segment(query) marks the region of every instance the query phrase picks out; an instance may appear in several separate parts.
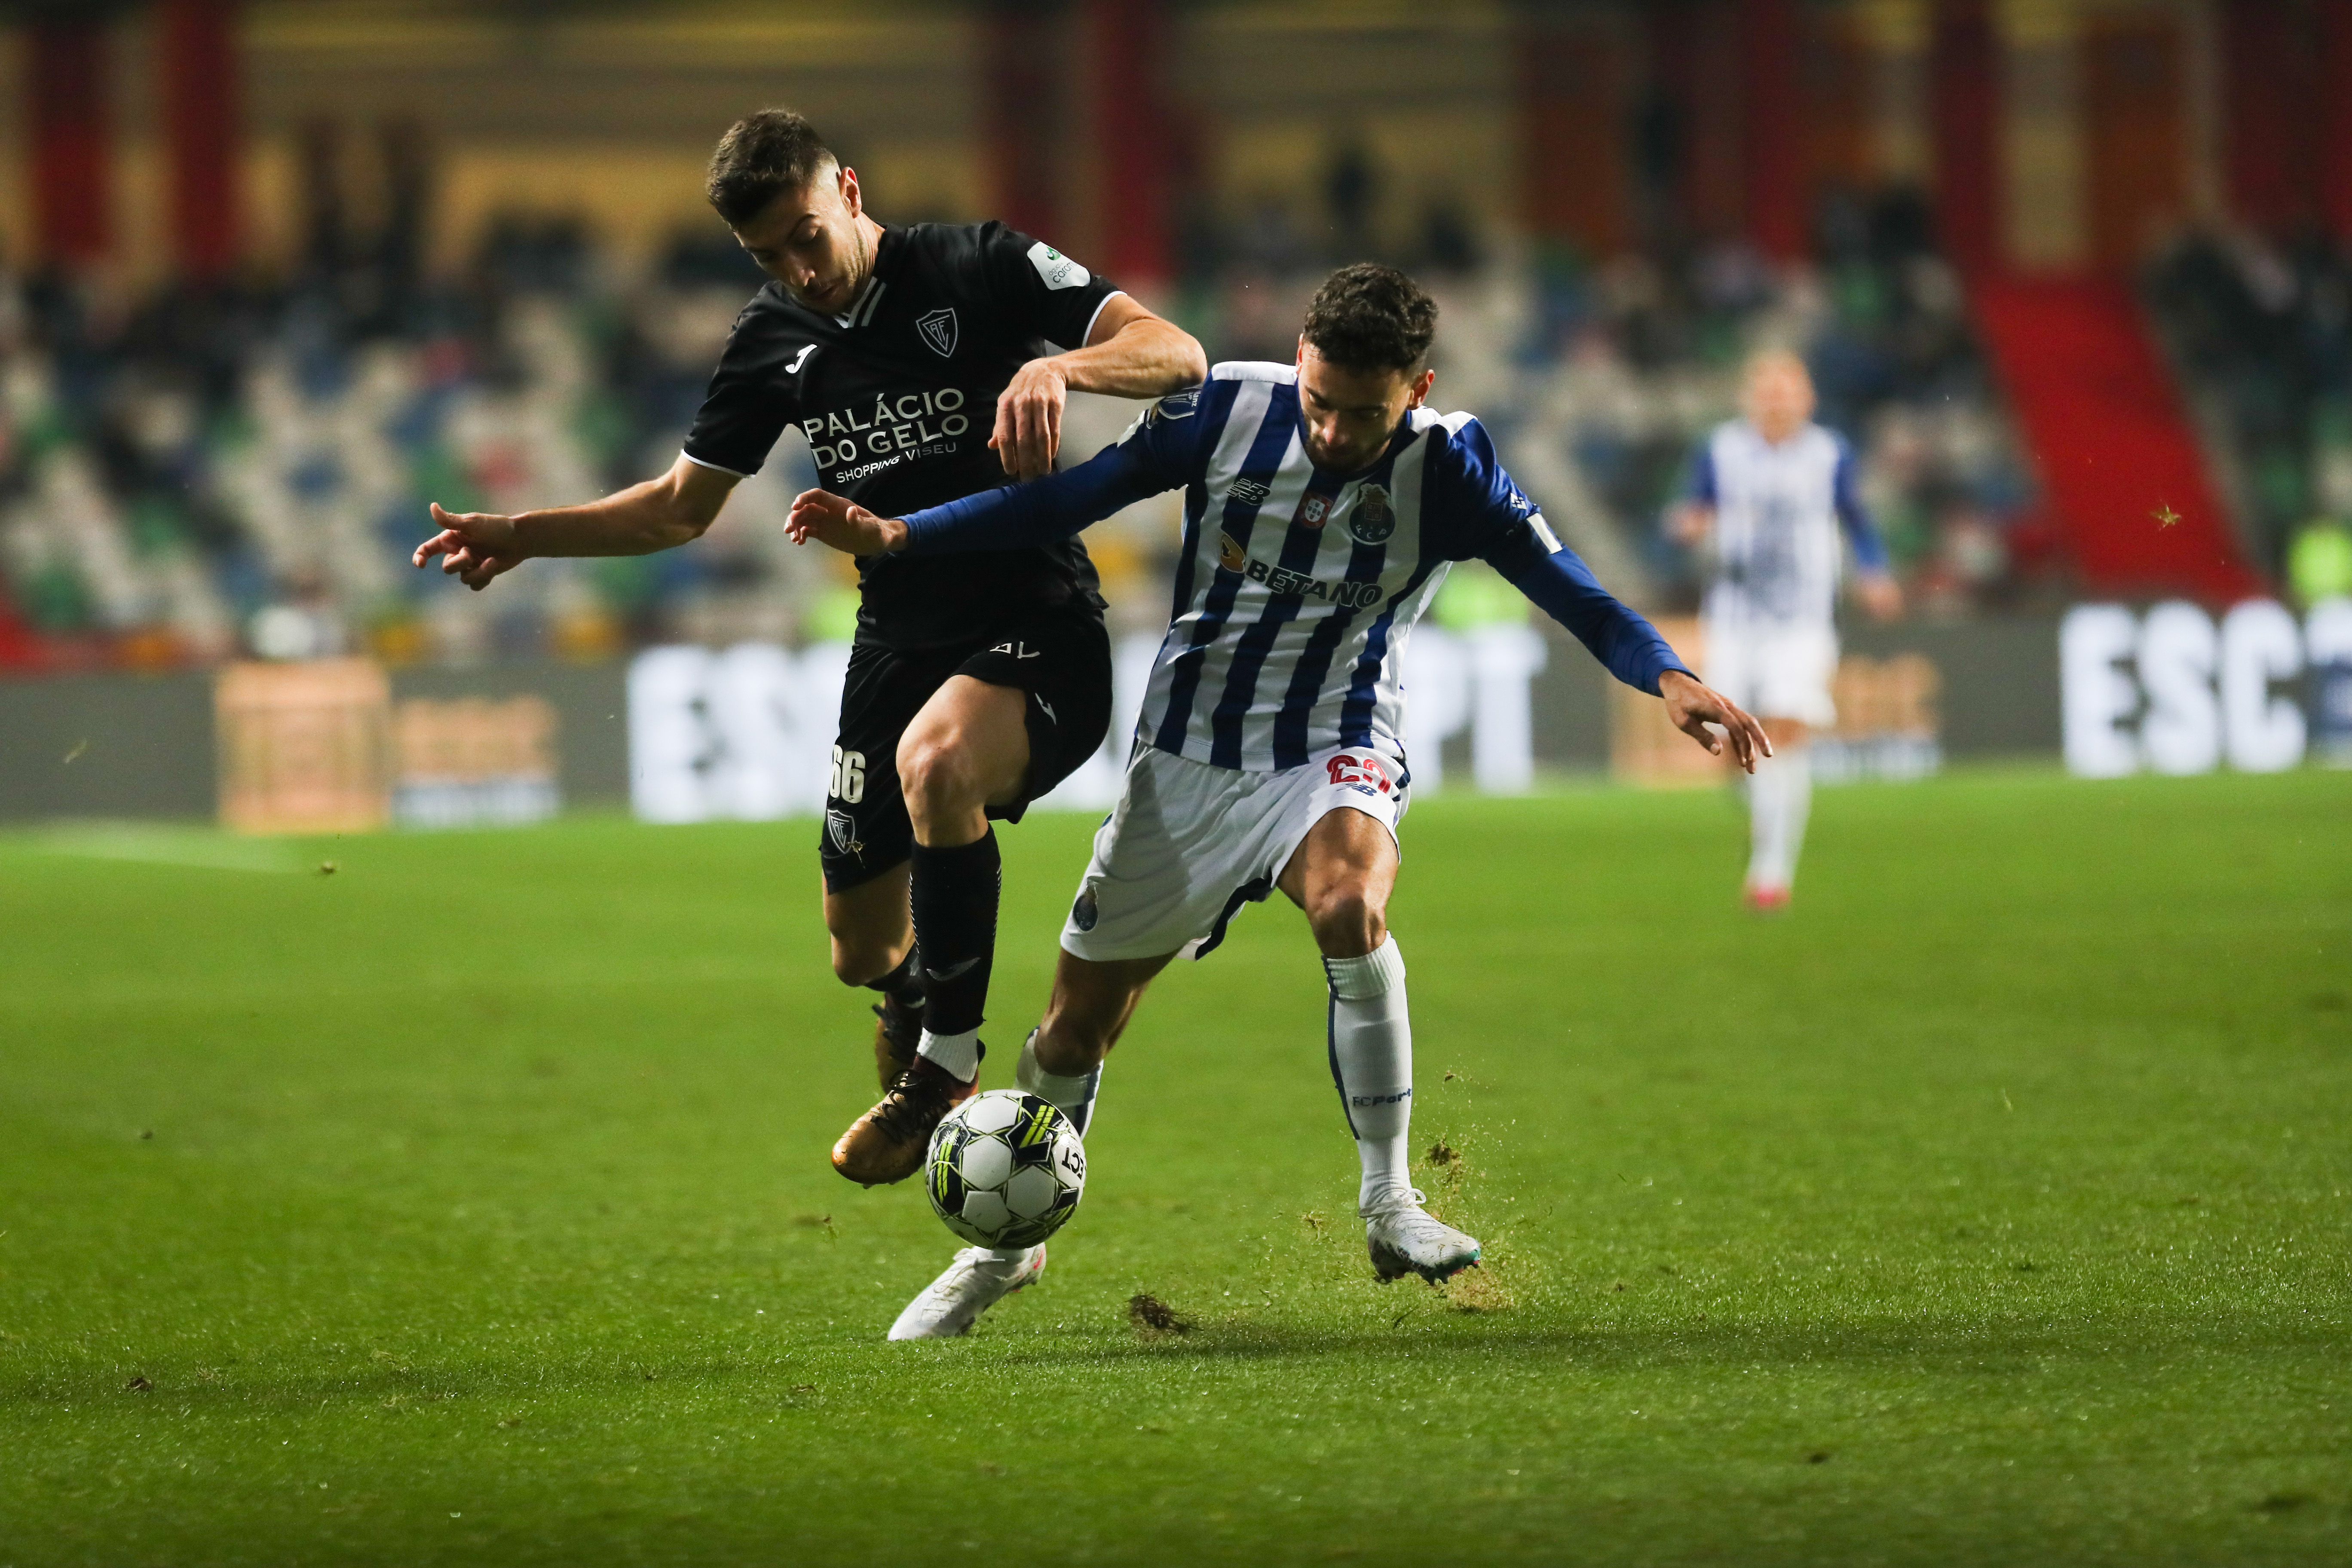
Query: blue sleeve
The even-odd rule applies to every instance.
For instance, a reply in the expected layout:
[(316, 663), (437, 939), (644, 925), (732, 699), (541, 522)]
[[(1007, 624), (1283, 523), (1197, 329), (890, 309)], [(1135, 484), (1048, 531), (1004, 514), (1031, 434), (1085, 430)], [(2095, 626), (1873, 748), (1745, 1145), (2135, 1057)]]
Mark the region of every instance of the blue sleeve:
[(1693, 460), (1690, 475), (1685, 487), (1685, 500), (1712, 507), (1718, 504), (1719, 490), (1711, 437), (1700, 446)]
[[(1058, 542), (1144, 498), (1190, 483), (1198, 477), (1203, 450), (1212, 442), (1201, 433), (1213, 423), (1202, 406), (1219, 387), (1193, 388), (1160, 400), (1118, 441), (1081, 465), (1025, 483), (1003, 486), (908, 515), (908, 538), (901, 554), (929, 554), (1033, 547)], [(1220, 401), (1230, 404), (1228, 390)]]
[(1883, 574), (1887, 568), (1887, 559), (1878, 530), (1858, 494), (1858, 462), (1851, 447), (1842, 440), (1832, 482), (1834, 510), (1853, 546), (1856, 565), (1866, 574)]
[(1655, 696), (1664, 672), (1688, 669), (1649, 622), (1602, 588), (1582, 560), (1566, 547), (1498, 462), (1484, 426), (1471, 419), (1448, 437), (1436, 430), (1423, 484), (1423, 528), (1451, 559), (1482, 558), (1573, 635), (1621, 681)]
[(1486, 557), (1510, 583), (1580, 640), (1619, 681), (1654, 696), (1660, 693), (1660, 678), (1668, 671), (1692, 673), (1647, 619), (1618, 600), (1600, 584), (1581, 559), (1564, 546), (1545, 553), (1538, 544), (1531, 548), (1496, 552)]

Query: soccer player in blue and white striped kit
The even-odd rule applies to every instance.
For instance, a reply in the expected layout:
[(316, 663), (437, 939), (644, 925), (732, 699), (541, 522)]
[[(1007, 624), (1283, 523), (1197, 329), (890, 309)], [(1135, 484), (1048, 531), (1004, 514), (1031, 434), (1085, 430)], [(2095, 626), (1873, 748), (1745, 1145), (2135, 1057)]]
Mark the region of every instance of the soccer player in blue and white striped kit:
[(1856, 597), (1880, 620), (1900, 614), (1901, 599), (1876, 531), (1859, 497), (1855, 455), (1844, 440), (1811, 421), (1815, 392), (1803, 361), (1787, 349), (1759, 353), (1747, 366), (1743, 388), (1744, 416), (1717, 427), (1696, 458), (1689, 494), (1669, 521), (1677, 541), (1703, 550), (1710, 569), (1704, 612), (1707, 681), (1760, 716), (1774, 758), (1748, 782), (1752, 842), (1743, 896), (1750, 909), (1770, 915), (1787, 906), (1811, 802), (1809, 732), (1835, 721), (1831, 685), (1840, 657), (1833, 612), (1842, 563), (1841, 531), (1853, 552)]
[[(1015, 1080), (1087, 1127), (1105, 1058), (1151, 980), (1171, 959), (1212, 952), (1242, 906), (1280, 889), (1307, 913), (1328, 976), (1329, 1061), (1360, 1156), (1360, 1207), (1376, 1274), (1441, 1280), (1478, 1260), (1478, 1242), (1428, 1215), (1407, 1180), (1412, 1049), (1403, 961), (1385, 921), (1409, 786), (1400, 668), (1406, 638), (1454, 560), (1485, 559), (1578, 637), (1621, 681), (1664, 698), (1673, 721), (1714, 752), (1725, 748), (1750, 769), (1768, 745), (1757, 721), (1695, 679), (1648, 622), (1606, 593), (1506, 473), (1476, 419), (1426, 409), (1436, 305), (1402, 272), (1364, 263), (1335, 272), (1310, 305), (1295, 364), (1220, 363), (1205, 386), (1162, 399), (1116, 445), (1066, 472), (888, 521), (820, 490), (796, 501), (790, 531), (857, 553), (970, 550), (1066, 537), (1144, 497), (1181, 487), (1186, 521), (1171, 624), (1156, 662), (1118, 807), (1102, 828), (1062, 935), (1062, 955), (1048, 1011), (1022, 1052)], [(966, 1251), (900, 1315), (891, 1338), (952, 1336), (1044, 1268), (1043, 1248)]]

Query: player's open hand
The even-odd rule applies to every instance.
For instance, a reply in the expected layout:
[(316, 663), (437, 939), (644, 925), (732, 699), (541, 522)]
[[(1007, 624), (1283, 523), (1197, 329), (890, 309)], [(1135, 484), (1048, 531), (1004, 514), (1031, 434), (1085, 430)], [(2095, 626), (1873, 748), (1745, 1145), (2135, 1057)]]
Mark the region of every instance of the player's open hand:
[(1005, 474), (1024, 481), (1052, 472), (1057, 452), (1068, 389), (1066, 373), (1051, 358), (1028, 361), (1015, 374), (997, 401), (995, 427), (988, 445), (997, 451)]
[(467, 587), (479, 592), (495, 577), (517, 566), (523, 558), (512, 517), (494, 514), (457, 514), (447, 511), (437, 503), (430, 503), (430, 517), (441, 531), (417, 547), (412, 555), (413, 564), (421, 569), (439, 555), (444, 573), (457, 576)]
[(784, 531), (796, 545), (813, 540), (857, 557), (887, 553), (902, 547), (908, 532), (903, 521), (884, 518), (844, 498), (819, 489), (805, 491), (795, 498)]
[[(1727, 738), (1734, 758), (1745, 771), (1754, 773), (1758, 761), (1773, 755), (1770, 743), (1759, 721), (1717, 692), (1681, 671), (1669, 671), (1661, 677), (1660, 689), (1671, 722), (1702, 744), (1712, 754), (1722, 755)], [(1720, 725), (1726, 733), (1720, 739), (1708, 725)]]

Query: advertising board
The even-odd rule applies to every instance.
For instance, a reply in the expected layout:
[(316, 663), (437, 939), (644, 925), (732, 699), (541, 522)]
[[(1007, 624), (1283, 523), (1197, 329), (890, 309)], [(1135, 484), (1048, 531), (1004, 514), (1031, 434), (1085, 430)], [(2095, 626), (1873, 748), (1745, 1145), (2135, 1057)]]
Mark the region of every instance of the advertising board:
[(2241, 601), (2217, 618), (2197, 605), (2171, 600), (2140, 610), (2120, 604), (2079, 605), (2066, 615), (2059, 634), (2064, 756), (2069, 771), (2085, 777), (2112, 777), (2145, 770), (2175, 774), (2200, 773), (2223, 766), (2241, 772), (2276, 772), (2302, 764), (2315, 741), (2323, 761), (2352, 760), (2352, 600), (2329, 600), (2314, 606), (2300, 624), (2287, 607), (2265, 598)]

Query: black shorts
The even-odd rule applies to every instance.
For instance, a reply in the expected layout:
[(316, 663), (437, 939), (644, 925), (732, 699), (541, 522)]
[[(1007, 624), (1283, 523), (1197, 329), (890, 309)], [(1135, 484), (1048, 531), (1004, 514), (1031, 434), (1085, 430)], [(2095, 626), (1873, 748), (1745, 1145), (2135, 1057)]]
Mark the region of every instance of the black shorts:
[(1009, 622), (982, 640), (923, 653), (901, 653), (864, 642), (855, 645), (848, 663), (819, 849), (826, 889), (835, 893), (857, 886), (908, 859), (913, 833), (895, 765), (896, 750), (905, 729), (932, 695), (954, 674), (1024, 691), (1030, 763), (1019, 799), (1008, 805), (988, 807), (988, 816), (1016, 822), (1031, 802), (1049, 792), (1101, 748), (1111, 706), (1111, 660), (1108, 635), (1100, 620), (1088, 614), (1045, 611)]

